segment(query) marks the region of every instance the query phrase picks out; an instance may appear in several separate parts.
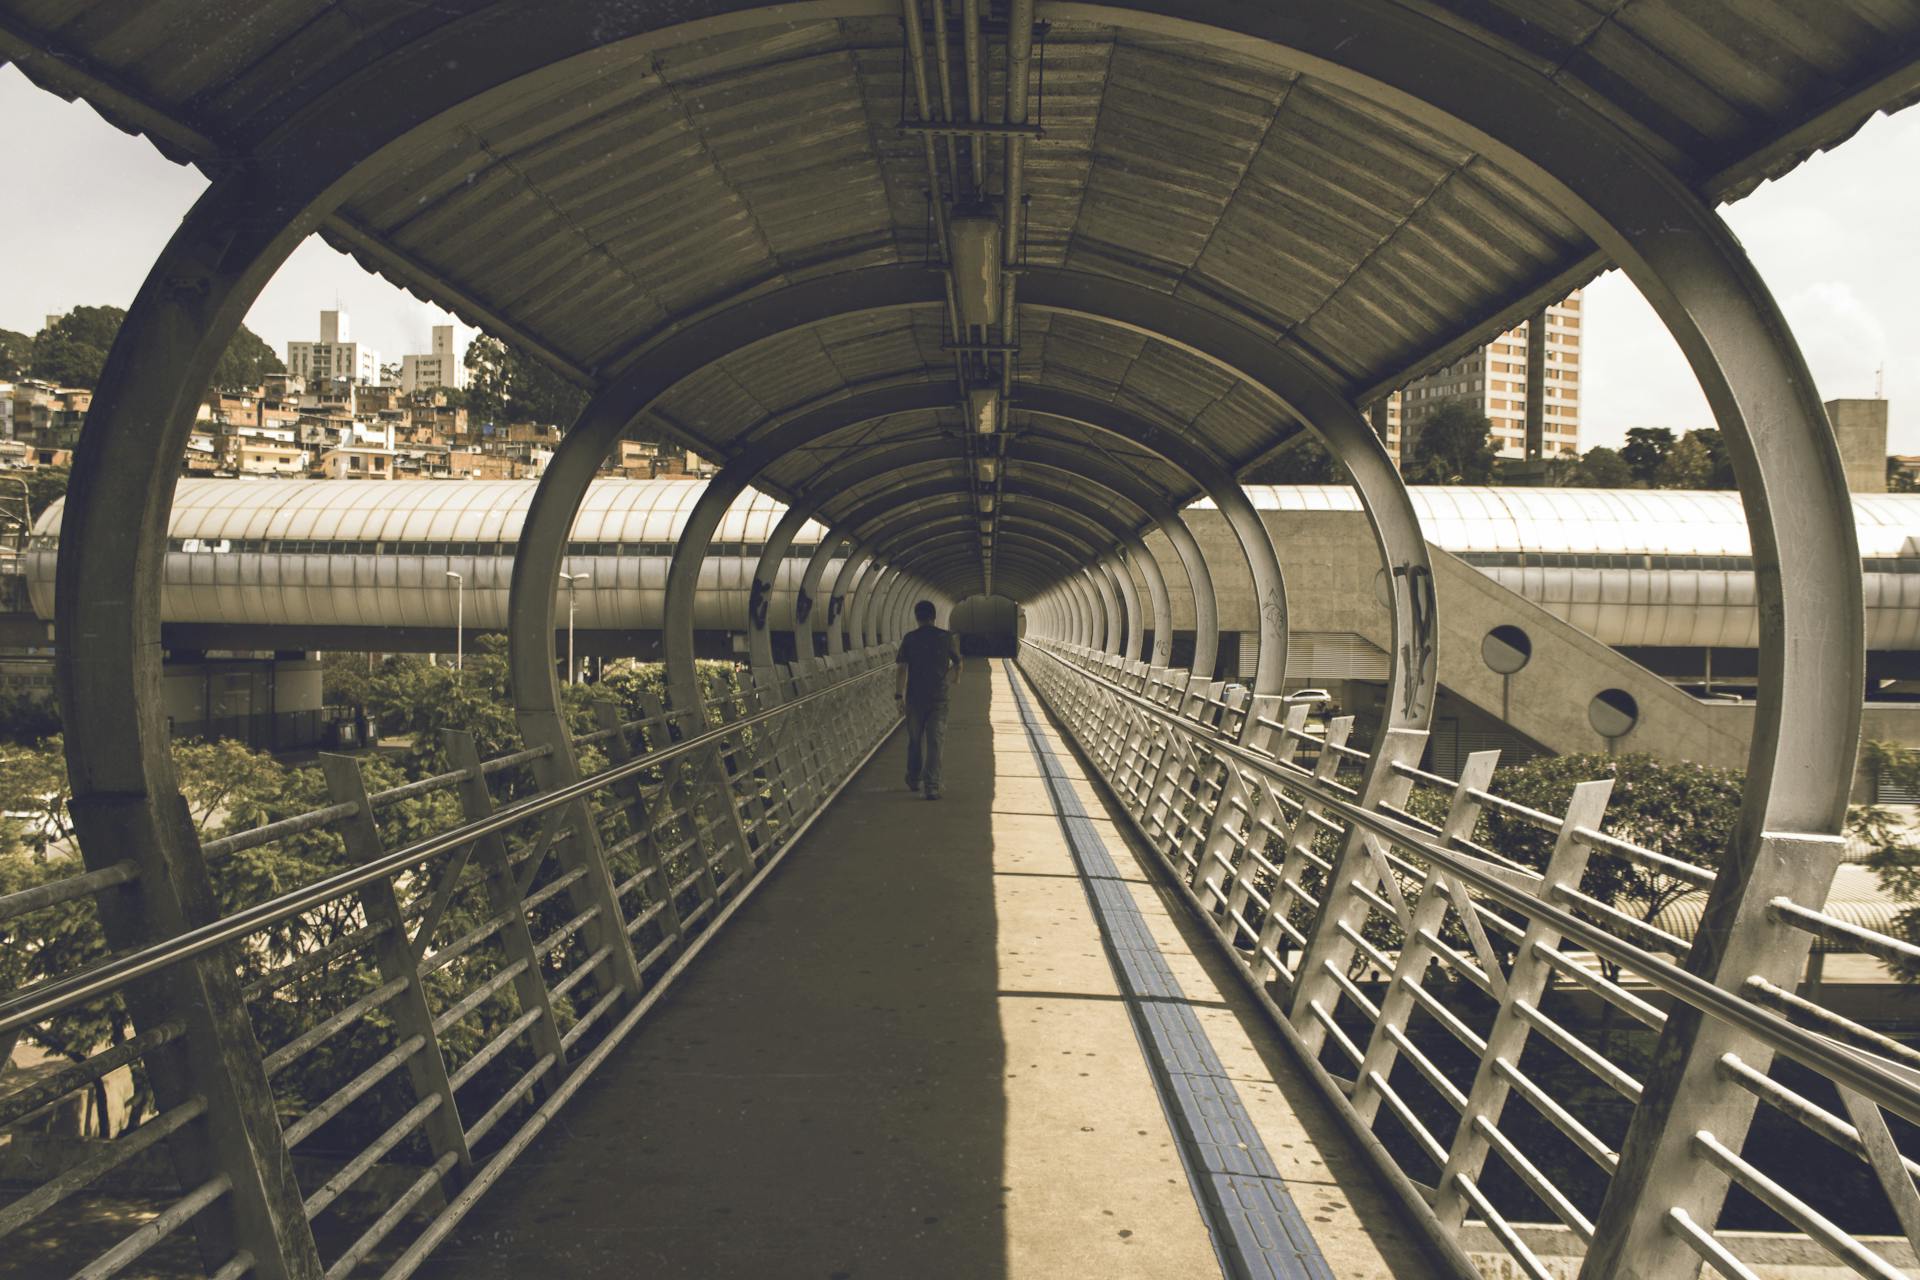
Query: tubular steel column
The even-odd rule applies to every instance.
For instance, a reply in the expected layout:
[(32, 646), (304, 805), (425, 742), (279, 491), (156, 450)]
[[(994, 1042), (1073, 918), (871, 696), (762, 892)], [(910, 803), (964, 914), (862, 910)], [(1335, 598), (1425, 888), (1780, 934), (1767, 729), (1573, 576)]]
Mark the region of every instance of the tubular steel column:
[[(1195, 617), (1195, 646), (1190, 671), (1211, 673), (1217, 663), (1218, 643), (1218, 602), (1209, 568), (1196, 540), (1182, 518), (1177, 516), (1161, 525), (1185, 570), (1191, 588)], [(1168, 612), (1167, 659), (1155, 665), (1171, 666), (1172, 614)]]
[(1072, 574), (1062, 581), (1068, 592), (1073, 614), (1071, 643), (1082, 648), (1092, 647), (1098, 643), (1100, 623), (1097, 619), (1097, 608), (1092, 601), (1090, 589), (1079, 574)]
[(1152, 621), (1153, 648), (1150, 654), (1132, 653), (1136, 659), (1144, 657), (1150, 667), (1163, 668), (1168, 665), (1171, 653), (1172, 618), (1169, 594), (1165, 578), (1157, 562), (1142, 540), (1136, 537), (1129, 541), (1123, 553), (1123, 564), (1136, 565), (1147, 586), (1147, 595)]
[(1107, 653), (1118, 653), (1122, 642), (1124, 622), (1120, 601), (1113, 582), (1100, 561), (1096, 560), (1082, 571), (1084, 577), (1091, 585), (1097, 597), (1103, 621), (1103, 634), (1098, 648)]
[(839, 657), (845, 650), (849, 618), (848, 611), (854, 602), (861, 580), (874, 556), (874, 549), (867, 547), (856, 547), (842, 566), (834, 582), (827, 621), (829, 657)]
[[(797, 503), (785, 512), (770, 534), (754, 571), (750, 601), (748, 628), (750, 664), (753, 671), (771, 673), (775, 667), (771, 635), (774, 618), (774, 599), (792, 541), (809, 520), (813, 508), (811, 504)], [(785, 701), (787, 690), (784, 681), (776, 685), (781, 700)], [(809, 658), (811, 653), (800, 653), (796, 639), (796, 658)]]
[(1131, 574), (1126, 566), (1123, 552), (1116, 552), (1101, 560), (1101, 567), (1118, 588), (1122, 601), (1125, 623), (1124, 643), (1115, 646), (1115, 651), (1130, 662), (1138, 660), (1142, 647), (1142, 621), (1139, 595)]
[[(805, 669), (819, 664), (815, 639), (825, 631), (831, 601), (822, 594), (822, 581), (826, 567), (840, 548), (847, 545), (847, 540), (837, 532), (829, 531), (817, 546), (815, 552), (808, 562), (794, 606), (794, 633), (797, 660)], [(830, 584), (826, 589), (830, 597), (832, 588)]]
[(1106, 618), (1106, 632), (1099, 647), (1105, 652), (1118, 652), (1127, 628), (1127, 615), (1119, 603), (1119, 591), (1114, 590), (1114, 576), (1107, 573), (1105, 560), (1094, 560), (1084, 571), (1100, 601), (1100, 614)]

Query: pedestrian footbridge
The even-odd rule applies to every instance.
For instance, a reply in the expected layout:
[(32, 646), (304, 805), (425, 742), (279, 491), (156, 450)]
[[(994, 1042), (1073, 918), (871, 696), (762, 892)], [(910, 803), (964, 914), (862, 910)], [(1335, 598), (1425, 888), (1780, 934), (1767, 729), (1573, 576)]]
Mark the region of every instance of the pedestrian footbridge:
[[(0, 57), (200, 172), (208, 184), (155, 261), (101, 370), (56, 531), (41, 530), (75, 839), (71, 866), (0, 893), (0, 1047), (42, 1052), (34, 1072), (0, 1079), (0, 1268), (11, 1274), (334, 1278), (423, 1274), (1461, 1276), (1659, 1280), (1913, 1274), (1920, 1233), (1920, 1054), (1799, 981), (1815, 946), (1914, 968), (1914, 944), (1830, 912), (1867, 681), (1860, 547), (1839, 448), (1790, 327), (1717, 209), (1915, 98), (1920, 14), (1901, 0), (1344, 0), (1338, 3), (996, 0), (462, 0), (424, 5), (0, 0)], [(1427, 751), (1443, 657), (1473, 614), (1436, 568), (1394, 455), (1393, 392), (1430, 371), (1525, 380), (1524, 451), (1540, 463), (1583, 374), (1547, 341), (1544, 309), (1610, 266), (1641, 290), (1700, 380), (1739, 482), (1757, 659), (1739, 826), (1711, 867), (1608, 824), (1609, 779), (1582, 780), (1552, 813), (1502, 794), (1490, 751), (1440, 766)], [(470, 321), (587, 394), (523, 512), (465, 491), (389, 531), (330, 499), (294, 520), (168, 544), (177, 475), (210, 379), (260, 291), (309, 235)], [(408, 567), (452, 602), (456, 647), (475, 556), (507, 640), (512, 718), (488, 746), (447, 733), (417, 775), (332, 756), (271, 821), (196, 830), (176, 771), (162, 693), (167, 563), (218, 588), (236, 563), (274, 555), (291, 608), (355, 575), (343, 607)], [(1326, 450), (1364, 515), (1369, 544), (1299, 575), (1385, 643), (1364, 719), (1288, 684), (1288, 567), (1318, 554), (1270, 531), (1241, 485), (1308, 444)], [(948, 799), (929, 805), (895, 788), (890, 642), (916, 599), (1027, 626), (1016, 656), (964, 677)], [(667, 557), (658, 607), (664, 695), (592, 707), (556, 680), (556, 607), (574, 554), (637, 591), (641, 557)], [(588, 508), (600, 463), (625, 438), (672, 440), (720, 466), (671, 531), (629, 535)], [(741, 685), (702, 687), (694, 632), (703, 565), (752, 547), (753, 577), (716, 625), (752, 637)], [(1256, 621), (1233, 640), (1245, 685), (1221, 684), (1221, 594), (1184, 513), (1205, 497), (1229, 532)], [(1617, 906), (1622, 876), (1703, 898), (1690, 940)], [(1554, 666), (1605, 740), (1638, 723), (1591, 663)], [(715, 542), (729, 507), (751, 488), (785, 505), (772, 527)], [(99, 1098), (94, 1130), (58, 1141), (41, 1120), (75, 1093)], [(826, 637), (778, 661), (768, 617)], [(1504, 371), (1471, 354), (1520, 325), (1528, 336)], [(1494, 848), (1493, 823), (1529, 832), (1524, 858)], [(1174, 585), (1192, 613), (1176, 661)]]

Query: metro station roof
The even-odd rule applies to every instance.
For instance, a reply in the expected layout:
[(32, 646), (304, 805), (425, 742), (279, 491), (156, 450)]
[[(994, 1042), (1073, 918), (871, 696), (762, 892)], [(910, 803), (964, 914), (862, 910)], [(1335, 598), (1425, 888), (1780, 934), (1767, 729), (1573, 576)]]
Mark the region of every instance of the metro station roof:
[[(75, 97), (208, 174), (319, 172), (343, 155), (366, 155), (317, 230), (370, 268), (533, 352), (588, 387), (603, 385), (664, 337), (731, 304), (788, 286), (926, 266), (936, 255), (921, 140), (898, 130), (912, 103), (898, 0), (750, 6), (716, 0), (666, 5), (499, 0), (344, 8), (328, 0), (0, 0), (0, 50), (41, 86)], [(1289, 46), (1232, 31), (1231, 5), (1044, 4), (1035, 136), (1025, 143), (1025, 266), (1140, 286), (1251, 330), (1362, 404), (1563, 296), (1608, 264), (1595, 242), (1495, 147), (1434, 123), (1407, 94), (1356, 84), (1356, 74), (1302, 50), (1371, 21), (1454, 41), (1535, 79), (1541, 93), (1595, 112), (1708, 201), (1737, 197), (1919, 91), (1920, 7), (1911, 0), (1440, 0), (1367, 0), (1260, 15), (1314, 37)], [(954, 368), (938, 297), (790, 327), (696, 369), (648, 406), (642, 427), (724, 460), (772, 423), (868, 390), (949, 382)], [(1019, 313), (1016, 387), (1067, 391), (1201, 446), (1237, 474), (1301, 430), (1280, 400), (1166, 336), (1024, 303)], [(1046, 510), (1061, 481), (1021, 462), (1019, 440), (1050, 439), (1106, 455), (1177, 505), (1200, 491), (1183, 470), (1064, 417), (1023, 412), (1016, 393), (1006, 511)], [(790, 496), (840, 459), (902, 441), (956, 439), (965, 429), (957, 406), (908, 409), (850, 427), (770, 466), (762, 485)], [(952, 498), (924, 500), (929, 519), (971, 517), (968, 471), (957, 442), (953, 455), (846, 488), (825, 509), (834, 518), (892, 490), (947, 484)], [(1037, 584), (1057, 570), (1029, 548), (1008, 569)], [(987, 191), (1005, 189), (999, 145), (983, 147)], [(986, 58), (985, 100), (1000, 102), (1006, 68)], [(972, 588), (972, 571), (939, 562), (955, 595)], [(1007, 4), (987, 3), (987, 22), (1005, 25)]]
[[(1456, 554), (1491, 552), (1654, 554), (1739, 557), (1751, 555), (1751, 536), (1737, 491), (1625, 490), (1476, 486), (1411, 486), (1409, 491), (1428, 541)], [(1912, 556), (1920, 545), (1920, 494), (1855, 494), (1852, 501), (1861, 556), (1877, 558)], [(1249, 485), (1246, 492), (1256, 509), (1282, 511), (1361, 511), (1359, 502), (1351, 487), (1335, 485)], [(1212, 503), (1202, 498), (1195, 506), (1211, 509)]]
[[(516, 542), (537, 482), (529, 480), (441, 480), (348, 481), (295, 479), (185, 479), (179, 482), (169, 522), (170, 540), (234, 540), (463, 543)], [(601, 478), (592, 484), (573, 526), (572, 540), (584, 542), (673, 543), (706, 486), (699, 480)], [(722, 518), (714, 540), (721, 543), (764, 543), (786, 507), (766, 494), (748, 492), (736, 500)], [(58, 533), (64, 508), (55, 502), (36, 521), (35, 542)], [(826, 530), (811, 521), (798, 532), (795, 543), (816, 545)]]

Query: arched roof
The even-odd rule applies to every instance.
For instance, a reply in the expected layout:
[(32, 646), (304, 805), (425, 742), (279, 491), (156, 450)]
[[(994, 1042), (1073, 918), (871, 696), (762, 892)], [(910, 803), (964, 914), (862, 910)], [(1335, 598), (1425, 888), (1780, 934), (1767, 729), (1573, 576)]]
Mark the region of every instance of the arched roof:
[[(1450, 552), (1625, 553), (1740, 557), (1752, 554), (1749, 530), (1738, 492), (1727, 491), (1625, 490), (1474, 486), (1414, 486), (1409, 490), (1427, 539)], [(1861, 556), (1877, 558), (1912, 556), (1920, 545), (1920, 494), (1861, 494), (1852, 498)], [(1256, 509), (1282, 511), (1360, 511), (1359, 501), (1350, 487), (1334, 485), (1251, 485), (1246, 490)], [(1195, 506), (1211, 508), (1211, 502), (1202, 498)]]
[[(1022, 191), (1021, 265), (1150, 290), (1261, 335), (1349, 400), (1364, 402), (1559, 297), (1607, 264), (1592, 238), (1500, 148), (1309, 52), (1390, 24), (1411, 49), (1423, 32), (1529, 79), (1543, 102), (1577, 103), (1709, 202), (1735, 197), (1915, 94), (1920, 10), (1879, 0), (1689, 0), (1683, 5), (1384, 0), (1278, 9), (1258, 19), (1301, 37), (1271, 43), (1243, 34), (1244, 10), (1222, 1), (1041, 5), (1032, 124), (1019, 150), (916, 137), (902, 13), (949, 13), (945, 4), (834, 0), (760, 6), (708, 0), (669, 6), (491, 0), (346, 11), (327, 0), (292, 0), (242, 11), (200, 0), (0, 0), (0, 57), (212, 175), (253, 174), (315, 208), (319, 234), (395, 281), (526, 347), (585, 385), (604, 385), (650, 343), (740, 299), (793, 285), (923, 265), (938, 256), (925, 157), (963, 155), (987, 196)], [(1024, 303), (1015, 312), (1011, 459), (1022, 433), (1111, 449), (1068, 423), (1019, 412), (1019, 387), (1063, 389), (1121, 408), (1244, 471), (1302, 429), (1273, 392), (1188, 350), (1174, 337)], [(724, 460), (766, 424), (879, 385), (950, 381), (954, 364), (939, 291), (790, 327), (713, 359), (646, 406), (646, 428)], [(768, 468), (760, 483), (791, 495), (827, 462), (885, 439), (961, 437), (958, 408), (860, 423)], [(993, 110), (1007, 87), (999, 41), (1013, 6), (983, 4), (990, 32), (982, 95)], [(1193, 479), (1139, 449), (1129, 461), (1173, 500), (1197, 496)], [(1009, 547), (1044, 579), (1059, 568)]]
[[(259, 539), (370, 542), (515, 542), (538, 482), (527, 480), (452, 480), (340, 481), (297, 479), (230, 480), (186, 478), (179, 482), (169, 524), (170, 539)], [(593, 483), (572, 528), (572, 540), (584, 542), (675, 542), (706, 484), (696, 480), (603, 478)], [(763, 543), (787, 507), (765, 494), (749, 492), (736, 500), (723, 517), (716, 541), (723, 543)], [(35, 541), (57, 534), (64, 508), (55, 502), (36, 520)], [(796, 535), (795, 542), (816, 545), (826, 530), (811, 520)]]

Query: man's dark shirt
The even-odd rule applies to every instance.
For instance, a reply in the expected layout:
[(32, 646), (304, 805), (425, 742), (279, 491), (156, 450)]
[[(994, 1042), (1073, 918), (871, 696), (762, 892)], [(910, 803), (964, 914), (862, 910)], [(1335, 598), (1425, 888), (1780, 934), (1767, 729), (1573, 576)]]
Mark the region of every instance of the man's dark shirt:
[(898, 648), (897, 664), (907, 667), (908, 675), (905, 702), (916, 707), (927, 707), (948, 701), (948, 669), (952, 664), (951, 633), (934, 625), (922, 625), (902, 638)]

